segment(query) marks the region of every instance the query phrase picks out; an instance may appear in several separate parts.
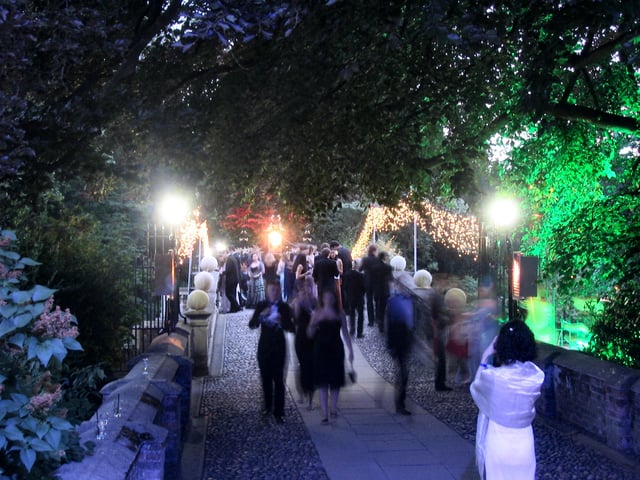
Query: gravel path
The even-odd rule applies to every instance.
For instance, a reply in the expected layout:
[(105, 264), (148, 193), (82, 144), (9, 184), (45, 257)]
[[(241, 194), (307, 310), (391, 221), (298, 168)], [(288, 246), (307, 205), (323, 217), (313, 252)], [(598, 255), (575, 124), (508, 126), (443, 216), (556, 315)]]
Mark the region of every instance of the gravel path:
[[(250, 310), (235, 314), (222, 316), (219, 321), (226, 320), (226, 331), (223, 375), (218, 378), (207, 377), (203, 389), (201, 412), (208, 419), (203, 479), (210, 480), (242, 479), (271, 480), (279, 479), (322, 480), (329, 479), (299, 414), (292, 393), (287, 390), (286, 403), (286, 424), (280, 425), (261, 415), (262, 397), (256, 358), (258, 332), (247, 329)], [(536, 479), (573, 480), (640, 480), (640, 465), (609, 451), (595, 442), (590, 442), (572, 428), (557, 429), (538, 417), (534, 423), (538, 464)], [(435, 392), (432, 368), (415, 358), (412, 365), (408, 395), (422, 407), (472, 443), (475, 437), (476, 408), (472, 401), (467, 386), (457, 386), (450, 392)], [(366, 338), (357, 340), (362, 353), (376, 371), (388, 381), (393, 381), (393, 366), (385, 349), (384, 339), (377, 329), (366, 328)]]

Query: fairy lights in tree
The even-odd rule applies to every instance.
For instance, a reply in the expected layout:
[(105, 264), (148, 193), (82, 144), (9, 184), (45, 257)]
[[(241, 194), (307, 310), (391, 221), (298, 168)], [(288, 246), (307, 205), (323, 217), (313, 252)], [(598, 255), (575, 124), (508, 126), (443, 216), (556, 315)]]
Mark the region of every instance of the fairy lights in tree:
[(415, 220), (418, 227), (422, 230), (428, 232), (435, 241), (458, 251), (459, 255), (469, 255), (478, 256), (479, 223), (476, 217), (451, 212), (426, 202), (423, 203), (422, 207), (425, 214), (423, 215), (410, 208), (407, 203), (402, 202), (396, 207), (372, 207), (369, 211), (363, 228), (352, 250), (352, 254), (356, 257), (364, 256), (374, 231), (396, 231)]
[(198, 241), (202, 242), (201, 247), (203, 252), (209, 251), (208, 230), (206, 220), (201, 222), (199, 208), (193, 211), (193, 217), (184, 222), (181, 226), (177, 254), (182, 259), (186, 259), (191, 258), (195, 246)]

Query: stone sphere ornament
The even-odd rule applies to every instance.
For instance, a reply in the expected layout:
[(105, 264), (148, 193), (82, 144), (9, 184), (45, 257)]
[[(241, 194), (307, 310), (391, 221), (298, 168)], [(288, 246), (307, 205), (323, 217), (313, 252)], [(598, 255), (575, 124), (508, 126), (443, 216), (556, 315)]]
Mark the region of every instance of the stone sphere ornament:
[(201, 290), (194, 290), (188, 295), (187, 302), (187, 307), (192, 310), (201, 311), (206, 309), (209, 303), (209, 295), (205, 291)]
[(206, 272), (212, 272), (218, 269), (218, 262), (216, 258), (212, 256), (206, 256), (201, 259), (200, 264), (200, 270)]
[(466, 295), (462, 289), (456, 288), (450, 288), (446, 293), (444, 299), (445, 304), (448, 308), (453, 309), (462, 309), (466, 304)]
[(214, 279), (212, 274), (207, 271), (202, 271), (195, 275), (194, 280), (194, 284), (195, 288), (207, 292), (211, 291), (214, 285)]

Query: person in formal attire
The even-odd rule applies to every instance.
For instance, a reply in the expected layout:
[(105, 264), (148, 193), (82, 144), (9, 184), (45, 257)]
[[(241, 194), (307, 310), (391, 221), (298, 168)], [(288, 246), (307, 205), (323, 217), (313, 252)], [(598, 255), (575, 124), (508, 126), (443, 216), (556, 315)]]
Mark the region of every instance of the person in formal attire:
[(344, 364), (345, 356), (344, 343), (349, 351), (348, 357), (349, 363), (353, 363), (353, 350), (347, 326), (346, 318), (343, 311), (338, 308), (336, 294), (332, 289), (324, 289), (321, 305), (313, 313), (307, 331), (308, 336), (314, 340), (314, 384), (318, 390), (322, 415), (322, 424), (329, 424), (329, 414), (333, 418), (337, 417), (337, 406), (341, 387), (345, 385), (345, 368)]
[(335, 279), (339, 276), (339, 272), (337, 264), (334, 260), (330, 258), (330, 250), (327, 246), (322, 249), (320, 253), (319, 258), (315, 259), (312, 274), (312, 276), (317, 287), (318, 300), (321, 305), (323, 301), (325, 291), (331, 291), (337, 299), (336, 290), (336, 283)]
[(402, 415), (410, 415), (411, 413), (405, 406), (406, 393), (409, 377), (409, 359), (413, 342), (414, 330), (414, 315), (412, 298), (408, 293), (395, 289), (388, 300), (386, 308), (386, 316), (387, 348), (396, 365), (395, 398), (395, 404), (396, 412)]
[(344, 275), (353, 269), (353, 260), (350, 250), (340, 244), (337, 240), (332, 240), (329, 245), (331, 250), (335, 253), (337, 260), (339, 260), (342, 266), (340, 277), (340, 292), (342, 305), (345, 310), (347, 310), (349, 301), (347, 297), (346, 289), (344, 286)]
[(387, 303), (390, 293), (390, 286), (393, 279), (392, 274), (392, 268), (389, 263), (389, 256), (387, 252), (380, 252), (378, 255), (378, 262), (373, 268), (371, 272), (371, 281), (375, 306), (375, 321), (378, 326), (380, 332), (384, 332), (385, 322), (385, 316)]
[(279, 277), (277, 272), (278, 262), (275, 255), (271, 252), (267, 252), (264, 257), (264, 281), (265, 285), (270, 282), (279, 281)]
[(223, 254), (224, 268), (224, 287), (225, 295), (229, 302), (229, 312), (234, 313), (240, 311), (241, 309), (237, 296), (238, 286), (241, 277), (240, 264), (237, 258), (230, 250), (226, 250)]
[(343, 269), (344, 268), (342, 260), (337, 256), (337, 250), (331, 250), (330, 248), (329, 258), (334, 261), (335, 261), (338, 269), (338, 276), (334, 277), (336, 293), (337, 297), (338, 305), (339, 309), (344, 310), (344, 297), (342, 285)]
[(346, 313), (349, 319), (349, 331), (352, 336), (357, 334), (357, 338), (363, 338), (365, 292), (364, 279), (364, 274), (359, 271), (359, 263), (355, 260), (353, 269), (343, 274), (343, 286), (345, 291), (346, 301)]
[[(312, 265), (309, 261), (309, 247), (305, 245), (300, 247), (299, 251), (294, 260), (292, 266), (292, 270), (294, 277), (294, 286), (293, 297), (295, 298), (300, 290), (306, 288), (310, 288), (309, 278), (312, 284), (313, 282), (312, 274), (313, 270)], [(315, 299), (313, 288), (310, 289), (310, 293)]]
[(414, 292), (421, 302), (422, 302), (418, 311), (422, 316), (420, 323), (425, 327), (425, 338), (432, 341), (432, 345), (435, 367), (435, 391), (449, 391), (452, 389), (446, 385), (446, 376), (447, 372), (446, 359), (446, 345), (448, 333), (448, 317), (445, 313), (444, 303), (442, 295), (432, 288), (432, 275), (426, 270), (422, 269), (415, 272), (413, 279), (415, 286)]
[(501, 327), (498, 335), (482, 354), (481, 362), (470, 388), (472, 397), (479, 410), (476, 437), (476, 461), (481, 478), (489, 480), (534, 480), (536, 468), (535, 447), (533, 430), (531, 424), (535, 416), (535, 403), (541, 393), (541, 387), (544, 380), (544, 373), (533, 361), (537, 355), (534, 335), (524, 321), (514, 320), (508, 322)]
[(374, 244), (370, 244), (367, 250), (367, 255), (362, 260), (359, 270), (363, 272), (366, 295), (366, 303), (368, 326), (373, 326), (375, 322), (375, 308), (374, 293), (372, 281), (372, 272), (379, 261), (377, 254), (377, 246)]
[(285, 386), (284, 381), (284, 370), (286, 359), (286, 345), (285, 332), (294, 332), (295, 328), (293, 321), (293, 315), (291, 307), (281, 299), (281, 292), (279, 282), (272, 282), (267, 285), (267, 299), (258, 303), (249, 323), (249, 328), (254, 329), (261, 328), (258, 344), (257, 357), (262, 384), (264, 399), (264, 414), (273, 415), (278, 423), (284, 423)]
[(254, 308), (257, 304), (265, 299), (265, 292), (264, 279), (265, 267), (258, 253), (254, 252), (252, 256), (247, 270), (249, 278), (248, 285), (248, 290), (247, 307)]
[(301, 288), (296, 297), (293, 308), (295, 325), (296, 329), (295, 333), (294, 346), (299, 365), (297, 384), (300, 395), (300, 403), (306, 402), (308, 410), (312, 409), (315, 388), (313, 379), (314, 363), (313, 339), (307, 335), (307, 331), (312, 315), (317, 303), (310, 288)]

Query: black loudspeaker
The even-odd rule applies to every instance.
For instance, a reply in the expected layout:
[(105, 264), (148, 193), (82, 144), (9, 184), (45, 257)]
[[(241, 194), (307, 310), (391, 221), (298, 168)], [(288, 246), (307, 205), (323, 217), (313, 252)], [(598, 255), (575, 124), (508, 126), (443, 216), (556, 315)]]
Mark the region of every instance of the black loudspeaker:
[(513, 297), (516, 299), (523, 299), (529, 297), (537, 297), (537, 275), (539, 259), (534, 256), (525, 256), (520, 252), (514, 252), (513, 257), (512, 275), (513, 283)]
[(169, 295), (173, 295), (173, 279), (174, 277), (172, 255), (155, 255), (154, 260), (155, 267), (154, 290), (154, 295), (158, 296)]

